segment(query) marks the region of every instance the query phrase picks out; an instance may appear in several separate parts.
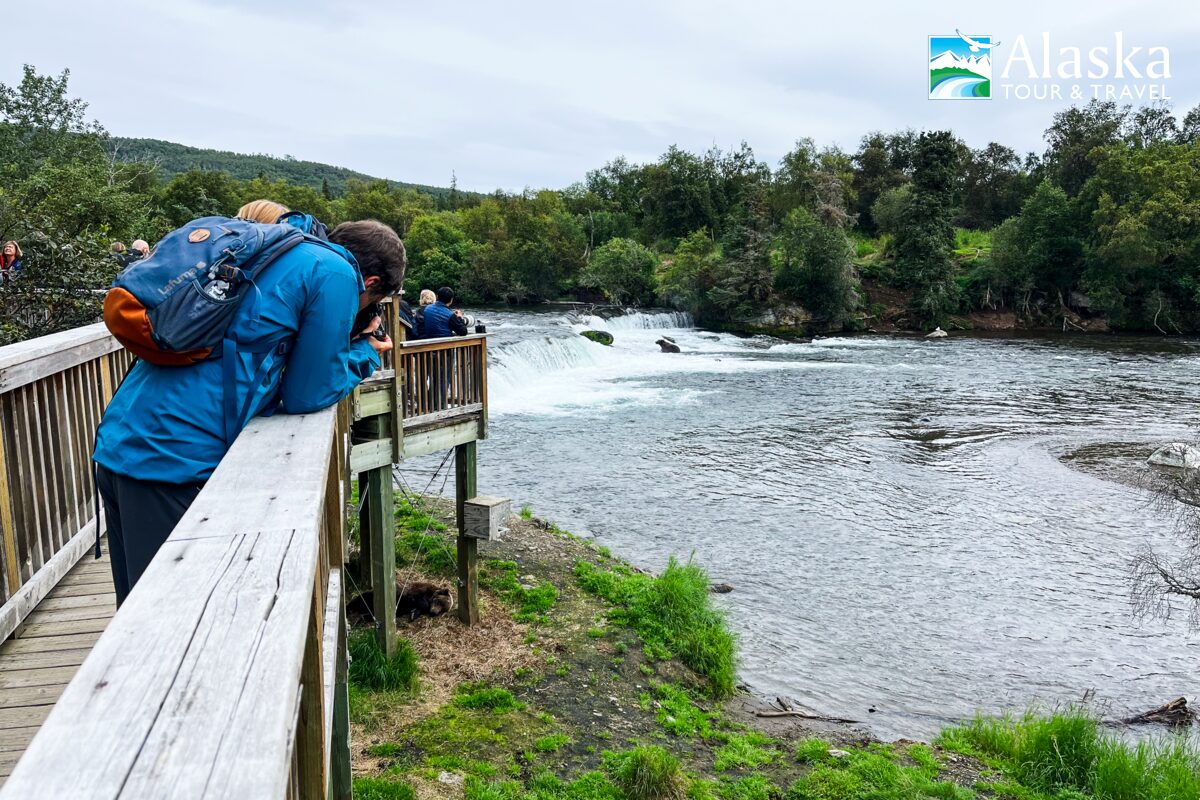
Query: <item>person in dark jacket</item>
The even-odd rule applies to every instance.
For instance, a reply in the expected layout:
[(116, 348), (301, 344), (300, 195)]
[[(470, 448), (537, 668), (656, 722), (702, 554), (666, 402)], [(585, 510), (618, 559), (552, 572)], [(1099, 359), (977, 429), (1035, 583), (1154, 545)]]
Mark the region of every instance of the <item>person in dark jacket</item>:
[(126, 267), (144, 258), (148, 255), (150, 248), (147, 241), (140, 239), (136, 239), (122, 257), (121, 262), (122, 266)]
[(423, 319), (424, 326), (422, 339), (439, 338), (466, 335), (468, 331), (466, 321), (458, 311), (451, 309), (454, 299), (454, 292), (448, 287), (443, 287), (438, 290), (436, 302), (425, 308)]
[(436, 302), (436, 295), (432, 290), (426, 289), (421, 289), (419, 296), (419, 303), (417, 308), (413, 310), (414, 326), (412, 339), (420, 339), (424, 338), (424, 315), (426, 308)]
[[(235, 437), (253, 417), (277, 413), (310, 413), (338, 402), (381, 365), (381, 353), (393, 348), (390, 338), (369, 336), (381, 322), (376, 316), (361, 330), (354, 330), (358, 313), (401, 288), (407, 263), (403, 245), (392, 229), (374, 220), (341, 224), (329, 234), (330, 247), (305, 241), (288, 251), (256, 278), (257, 303), (240, 305), (228, 331), (241, 343), (279, 343), (281, 347), (249, 348), (235, 355), (232, 408), (243, 409), (232, 426)], [(113, 576), (118, 603), (123, 601), (233, 443), (226, 440), (224, 359), (207, 359), (188, 366), (159, 366), (142, 360), (133, 367), (108, 406), (99, 428), (94, 456), (98, 487), (105, 510)]]

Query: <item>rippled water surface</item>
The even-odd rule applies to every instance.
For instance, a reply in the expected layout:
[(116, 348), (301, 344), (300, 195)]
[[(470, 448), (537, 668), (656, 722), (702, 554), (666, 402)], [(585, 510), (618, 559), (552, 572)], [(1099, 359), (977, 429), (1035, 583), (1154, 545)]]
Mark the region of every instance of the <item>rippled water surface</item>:
[[(483, 313), (491, 332), (491, 438), (480, 445), (480, 490), (507, 496), (649, 568), (660, 569), (670, 554), (693, 554), (717, 580), (737, 587), (724, 598), (742, 642), (742, 676), (756, 691), (788, 695), (823, 713), (868, 721), (881, 736), (932, 734), (947, 721), (984, 711), (1077, 699), (1089, 688), (1117, 714), (1139, 712), (1197, 689), (1200, 638), (1187, 632), (1182, 614), (1167, 623), (1134, 621), (1127, 600), (1127, 564), (1140, 546), (1171, 542), (1170, 525), (1157, 518), (1138, 491), (1074, 467), (1061, 459), (1082, 447), (1104, 445), (1135, 454), (1150, 443), (1190, 437), (1200, 394), (1200, 343), (1130, 339), (833, 338), (802, 345), (693, 330), (680, 315), (636, 315), (606, 320), (556, 313)], [(611, 329), (617, 342), (607, 349), (576, 335), (586, 327)], [(684, 353), (662, 354), (653, 342), (664, 333), (676, 339)]]

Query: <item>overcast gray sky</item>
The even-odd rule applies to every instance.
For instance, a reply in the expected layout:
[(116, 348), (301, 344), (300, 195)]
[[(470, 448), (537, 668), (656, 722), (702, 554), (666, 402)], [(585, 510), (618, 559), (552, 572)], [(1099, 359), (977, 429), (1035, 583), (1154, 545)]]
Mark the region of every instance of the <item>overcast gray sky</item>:
[(1050, 32), (1053, 47), (1083, 47), (1104, 46), (1114, 51), (1114, 31), (1123, 31), (1127, 45), (1170, 47), (1171, 79), (1165, 83), (1179, 114), (1200, 101), (1200, 14), (1193, 3), (1146, 0), (972, 3), (958, 11), (949, 4), (830, 0), (817, 7), (771, 0), (609, 0), (603, 3), (539, 2), (388, 2), (367, 0), (254, 3), (225, 0), (8, 0), (0, 17), (6, 45), (0, 58), (0, 82), (17, 81), (23, 62), (49, 73), (71, 68), (73, 92), (90, 102), (90, 112), (113, 134), (155, 138), (242, 152), (265, 152), (336, 164), (399, 180), (447, 186), (453, 169), (462, 188), (478, 190), (563, 187), (620, 153), (635, 161), (653, 160), (672, 143), (695, 151), (747, 141), (772, 167), (800, 136), (852, 150), (866, 130), (950, 127), (974, 147), (995, 139), (1020, 150), (1042, 150), (1041, 134), (1063, 101), (928, 101), (927, 35), (962, 31), (998, 37), (996, 76), (1016, 35), (1024, 35), (1040, 63), (1041, 32)]

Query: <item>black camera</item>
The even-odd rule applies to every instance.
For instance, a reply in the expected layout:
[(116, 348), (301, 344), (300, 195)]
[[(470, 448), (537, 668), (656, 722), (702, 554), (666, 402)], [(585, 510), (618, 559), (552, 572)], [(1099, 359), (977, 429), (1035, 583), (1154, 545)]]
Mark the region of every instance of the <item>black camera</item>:
[(378, 316), (381, 320), (380, 324), (371, 335), (382, 342), (388, 337), (382, 321), (384, 317), (384, 308), (382, 303), (375, 303), (367, 306), (361, 310), (355, 318), (351, 334), (353, 338), (361, 334), (366, 327), (371, 324), (372, 320)]

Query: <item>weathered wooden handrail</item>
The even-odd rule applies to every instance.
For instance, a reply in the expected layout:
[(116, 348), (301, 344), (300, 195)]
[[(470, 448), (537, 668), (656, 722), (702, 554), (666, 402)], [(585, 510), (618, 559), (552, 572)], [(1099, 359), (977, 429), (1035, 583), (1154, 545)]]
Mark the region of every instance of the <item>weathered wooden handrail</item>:
[(349, 789), (349, 752), (331, 760), (334, 727), (348, 725), (345, 690), (345, 621), (341, 596), (347, 465), (347, 404), (313, 414), (255, 419), (242, 433), (102, 635), (1, 790), (0, 797), (258, 798), (347, 796)]
[(18, 343), (0, 348), (0, 545), (2, 605), (0, 609), (0, 641), (8, 637), (88, 548), (95, 533), (95, 499), (91, 471), (91, 458), (96, 428), (104, 408), (129, 367), (132, 360), (102, 325), (94, 325)]
[[(455, 447), (459, 508), (474, 492), (475, 441), (487, 434), (486, 336), (399, 343), (378, 373), (338, 407), (310, 415), (257, 418), (245, 429), (99, 639), (0, 791), (0, 797), (349, 797), (350, 787), (343, 575), (348, 484), (352, 472), (360, 472), (363, 520), (361, 565), (369, 564), (384, 649), (394, 646), (394, 522), (391, 508), (392, 464), (403, 458)], [(4, 597), (0, 633), (9, 635), (90, 546), (93, 531), (90, 460), (96, 425), (132, 361), (100, 324), (0, 349), (0, 549)], [(460, 535), (465, 575), (460, 581), (460, 613), (477, 620), (473, 551)]]
[[(352, 471), (356, 473), (487, 438), (487, 334), (472, 334), (467, 336), (397, 342), (379, 373), (361, 385), (353, 399), (353, 418), (361, 421), (385, 415), (402, 420), (399, 431), (374, 429), (354, 445), (351, 456)], [(395, 379), (397, 366), (400, 378), (398, 390)]]
[(482, 411), (487, 402), (486, 371), (486, 334), (472, 334), (467, 336), (417, 340), (397, 343), (395, 359), (404, 378), (403, 385), (404, 425), (406, 430), (416, 428), (459, 414)]

